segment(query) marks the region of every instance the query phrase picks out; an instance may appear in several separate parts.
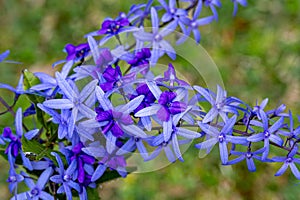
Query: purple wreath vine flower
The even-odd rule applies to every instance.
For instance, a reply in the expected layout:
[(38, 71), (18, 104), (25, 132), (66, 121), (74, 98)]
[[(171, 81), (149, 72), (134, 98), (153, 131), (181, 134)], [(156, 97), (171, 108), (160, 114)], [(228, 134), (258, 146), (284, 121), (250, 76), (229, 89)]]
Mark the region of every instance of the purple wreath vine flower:
[(148, 0), (147, 4), (144, 4), (132, 5), (127, 15), (128, 19), (131, 23), (133, 25), (139, 24), (138, 25), (138, 27), (144, 25), (144, 21), (148, 16), (149, 18), (151, 6), (153, 4), (153, 0)]
[(137, 40), (136, 49), (140, 49), (144, 46), (144, 42), (150, 42), (152, 46), (152, 49), (150, 63), (154, 64), (157, 62), (158, 58), (162, 56), (165, 53), (171, 58), (174, 60), (176, 57), (176, 53), (173, 47), (165, 40), (164, 41), (164, 37), (168, 35), (176, 29), (177, 25), (177, 24), (176, 20), (171, 22), (165, 27), (161, 30), (159, 30), (159, 20), (156, 9), (152, 7), (151, 11), (152, 33), (146, 32), (145, 32), (143, 28), (133, 34)]
[(104, 173), (107, 169), (116, 170), (122, 177), (126, 177), (127, 175), (127, 171), (125, 167), (127, 166), (124, 156), (120, 155), (115, 155), (115, 152), (113, 152), (109, 153), (103, 146), (98, 143), (100, 142), (94, 142), (90, 144), (89, 145), (89, 146), (82, 149), (87, 154), (99, 159), (97, 168), (96, 169), (91, 178), (91, 181), (95, 181), (99, 179)]
[(221, 157), (222, 164), (227, 164), (228, 160), (228, 154), (227, 145), (228, 143), (239, 144), (246, 144), (248, 140), (244, 137), (240, 136), (234, 136), (232, 135), (233, 127), (235, 124), (237, 118), (235, 114), (234, 116), (229, 119), (225, 122), (225, 124), (221, 130), (219, 130), (215, 127), (201, 122), (198, 122), (199, 127), (201, 128), (203, 132), (210, 136), (206, 141), (196, 144), (195, 147), (201, 149), (210, 149), (217, 143), (219, 143), (220, 159)]
[(300, 164), (300, 159), (294, 157), (296, 154), (298, 150), (298, 148), (296, 145), (288, 154), (286, 157), (273, 157), (272, 160), (276, 162), (283, 162), (283, 164), (279, 170), (275, 173), (275, 176), (280, 176), (286, 171), (289, 166), (294, 176), (298, 179), (300, 179), (300, 173), (298, 169), (295, 164), (295, 163)]
[(93, 80), (88, 84), (79, 92), (77, 87), (70, 79), (70, 82), (67, 82), (62, 76), (59, 72), (56, 72), (56, 77), (58, 85), (65, 98), (61, 99), (52, 99), (44, 101), (43, 104), (46, 107), (54, 109), (62, 109), (60, 110), (67, 109), (71, 109), (71, 114), (68, 126), (68, 134), (70, 138), (72, 137), (76, 122), (78, 117), (78, 113), (90, 119), (95, 117), (95, 112), (85, 104), (85, 102), (90, 95), (92, 95), (98, 82), (97, 80)]
[(13, 166), (15, 164), (11, 163), (11, 166), (9, 170), (9, 176), (7, 180), (7, 181), (9, 184), (9, 191), (12, 193), (16, 194), (17, 192), (17, 187), (19, 183), (24, 181), (24, 176), (20, 175), (22, 174), (17, 174)]
[[(18, 155), (21, 155), (22, 160), (24, 165), (27, 169), (31, 170), (33, 169), (31, 164), (29, 160), (25, 155), (22, 149), (22, 144), (21, 139), (23, 136), (23, 131), (22, 114), (22, 110), (23, 109), (19, 108), (16, 113), (15, 120), (16, 135), (12, 133), (11, 129), (8, 127), (4, 128), (2, 136), (5, 141), (8, 141), (8, 145), (5, 151), (5, 154), (7, 154), (10, 162), (15, 164), (15, 160)], [(37, 135), (39, 131), (38, 129), (34, 129), (29, 131), (24, 135), (26, 139), (30, 140), (31, 139)]]
[(162, 78), (158, 78), (155, 80), (159, 81), (164, 82), (162, 81), (167, 82), (169, 82), (169, 84), (171, 87), (175, 86), (175, 84), (176, 82), (178, 86), (182, 86), (189, 87), (191, 86), (186, 82), (178, 78), (177, 77), (176, 72), (173, 65), (170, 63), (169, 62), (168, 68), (169, 69), (164, 72), (164, 77)]
[(216, 21), (217, 19), (218, 21), (218, 13), (216, 7), (221, 7), (221, 3), (220, 0), (204, 0), (204, 5), (208, 7), (210, 7), (211, 10)]
[(202, 8), (202, 1), (199, 1), (196, 8), (194, 13), (192, 19), (186, 17), (183, 21), (184, 24), (188, 26), (188, 28), (187, 29), (183, 27), (183, 34), (184, 34), (177, 42), (177, 44), (180, 44), (184, 42), (192, 32), (197, 43), (200, 43), (201, 37), (200, 30), (199, 32), (199, 27), (202, 26), (209, 24), (213, 21), (215, 20), (215, 16), (210, 16), (202, 18), (199, 18)]
[(27, 174), (23, 172), (22, 174), (25, 178), (24, 180), (26, 184), (30, 189), (29, 191), (18, 194), (11, 198), (11, 200), (18, 199), (31, 199), (36, 200), (40, 199), (47, 200), (54, 200), (54, 197), (48, 193), (44, 191), (45, 186), (48, 182), (49, 178), (53, 172), (53, 169), (51, 168), (47, 168), (47, 169), (43, 171), (43, 172), (39, 177), (36, 183), (36, 185), (33, 181)]
[(275, 122), (270, 128), (269, 125), (269, 120), (267, 117), (267, 116), (263, 110), (262, 112), (261, 110), (260, 115), (262, 119), (262, 123), (256, 122), (257, 121), (249, 122), (255, 125), (263, 128), (263, 131), (257, 134), (255, 134), (247, 138), (248, 141), (251, 142), (255, 142), (264, 141), (264, 146), (265, 150), (262, 155), (262, 160), (266, 160), (267, 157), (269, 153), (269, 147), (270, 141), (271, 141), (280, 146), (284, 145), (283, 144), (283, 140), (277, 135), (276, 136), (276, 132), (280, 133), (278, 130), (282, 127), (284, 119), (282, 117)]
[(246, 160), (248, 170), (251, 172), (255, 172), (256, 171), (255, 162), (254, 164), (254, 159), (261, 161), (263, 161), (262, 160), (261, 156), (257, 156), (265, 151), (265, 148), (262, 148), (255, 151), (251, 151), (251, 148), (247, 148), (249, 149), (245, 152), (241, 152), (235, 151), (233, 150), (229, 152), (231, 153), (229, 154), (238, 156), (238, 157), (234, 159), (227, 162), (227, 165), (231, 165), (235, 164), (244, 160)]
[(131, 26), (130, 27), (130, 23), (127, 18), (122, 15), (114, 19), (108, 18), (102, 23), (101, 27), (102, 28), (97, 31), (90, 33), (86, 35), (87, 37), (89, 36), (106, 35), (100, 40), (99, 45), (101, 46), (107, 42), (110, 39), (115, 36), (116, 36), (121, 44), (120, 39), (118, 35), (121, 33), (132, 32), (136, 31), (139, 29), (137, 27)]
[(67, 197), (68, 200), (72, 199), (72, 194), (71, 190), (74, 189), (78, 192), (80, 192), (80, 188), (78, 183), (77, 183), (72, 180), (74, 171), (76, 170), (77, 164), (76, 160), (73, 160), (70, 164), (67, 169), (65, 169), (61, 158), (60, 157), (57, 153), (52, 152), (52, 155), (55, 156), (58, 164), (57, 171), (59, 173), (58, 175), (54, 175), (50, 177), (50, 180), (55, 183), (60, 184), (62, 185), (57, 189), (57, 193), (59, 194), (61, 193), (65, 193)]
[(232, 0), (232, 1), (234, 5), (233, 17), (234, 15), (235, 17), (238, 10), (238, 4), (239, 4), (245, 7), (247, 6), (247, 0)]
[(227, 99), (227, 92), (224, 90), (218, 85), (217, 88), (217, 94), (215, 95), (211, 92), (210, 91), (198, 86), (194, 86), (194, 89), (202, 96), (203, 96), (205, 100), (209, 102), (212, 106), (212, 107), (207, 113), (204, 118), (203, 117), (202, 123), (207, 123), (213, 121), (219, 114), (225, 123), (228, 119), (227, 113), (232, 113), (236, 115), (238, 115), (237, 106), (243, 102), (238, 99), (233, 97), (228, 97)]

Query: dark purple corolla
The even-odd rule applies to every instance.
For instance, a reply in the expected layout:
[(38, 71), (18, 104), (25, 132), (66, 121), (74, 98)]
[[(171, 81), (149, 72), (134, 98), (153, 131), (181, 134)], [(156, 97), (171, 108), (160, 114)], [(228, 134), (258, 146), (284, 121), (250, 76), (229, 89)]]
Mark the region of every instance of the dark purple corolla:
[(167, 69), (164, 73), (164, 78), (160, 78), (156, 79), (157, 81), (168, 82), (171, 87), (175, 86), (175, 82), (176, 84), (177, 82), (178, 86), (191, 86), (188, 83), (178, 78), (177, 77), (176, 72), (173, 65), (170, 62), (169, 64), (168, 71)]
[(114, 68), (110, 65), (108, 66), (107, 66), (105, 70), (102, 75), (102, 76), (105, 81), (106, 82), (101, 83), (100, 86), (104, 92), (106, 92), (113, 89), (118, 82), (122, 76), (122, 74), (119, 66), (117, 66)]
[(131, 70), (134, 67), (138, 67), (138, 70), (141, 70), (141, 74), (145, 75), (148, 71), (149, 70), (149, 66), (151, 54), (151, 52), (149, 48), (143, 48), (137, 52), (136, 53), (133, 59), (129, 60), (128, 63), (129, 65), (130, 63)]
[(129, 125), (133, 124), (133, 122), (132, 118), (128, 115), (123, 115), (123, 113), (112, 110), (109, 110), (105, 111), (101, 108), (97, 107), (99, 108), (96, 108), (96, 114), (97, 112), (96, 120), (99, 122), (103, 122), (107, 121), (108, 123), (100, 128), (102, 128), (103, 135), (104, 134), (106, 134), (109, 130), (115, 137), (119, 137), (123, 136), (124, 132), (120, 127), (119, 123), (121, 123), (125, 125)]
[(130, 99), (133, 99), (141, 95), (144, 95), (144, 99), (143, 100), (140, 104), (134, 111), (134, 113), (138, 112), (140, 110), (149, 106), (153, 103), (154, 103), (156, 99), (155, 98), (154, 96), (147, 85), (148, 84), (140, 84), (136, 89), (136, 94), (131, 96)]
[(136, 117), (142, 117), (156, 115), (158, 119), (159, 119), (163, 122), (167, 122), (169, 121), (171, 116), (174, 115), (181, 113), (185, 111), (187, 107), (187, 105), (185, 102), (181, 102), (181, 99), (184, 98), (184, 91), (179, 89), (175, 91), (166, 91), (162, 92), (155, 82), (146, 82), (150, 90), (155, 97), (158, 101), (159, 102), (143, 109), (142, 109), (136, 113), (135, 114)]
[(175, 115), (180, 113), (184, 111), (187, 107), (187, 106), (184, 102), (176, 101), (175, 99), (177, 95), (175, 92), (165, 91), (163, 92), (162, 92), (159, 99), (158, 100), (158, 104), (162, 105), (160, 106), (162, 107), (158, 110), (157, 115), (158, 118), (163, 121), (168, 121), (170, 118), (170, 114)]
[(130, 23), (127, 18), (122, 15), (121, 15), (115, 19), (108, 18), (102, 23), (101, 28), (100, 30), (88, 34), (85, 36), (91, 36), (106, 35), (100, 40), (99, 45), (101, 46), (114, 36), (116, 36), (116, 37), (119, 41), (121, 43), (120, 39), (118, 35), (118, 34), (128, 32), (132, 32), (138, 30), (138, 28), (133, 26), (130, 26)]
[(82, 60), (88, 53), (90, 50), (89, 44), (87, 43), (83, 43), (76, 46), (72, 44), (68, 44), (65, 46), (65, 50), (67, 54), (66, 60), (69, 61), (71, 60), (78, 61)]
[(83, 182), (84, 184), (85, 179), (88, 174), (86, 173), (85, 169), (89, 169), (89, 168), (85, 166), (88, 165), (92, 166), (92, 165), (95, 161), (94, 157), (88, 155), (82, 151), (83, 146), (84, 147), (83, 143), (79, 142), (71, 149), (70, 156), (70, 161), (76, 160), (77, 164), (76, 174), (77, 176), (78, 182), (82, 184)]

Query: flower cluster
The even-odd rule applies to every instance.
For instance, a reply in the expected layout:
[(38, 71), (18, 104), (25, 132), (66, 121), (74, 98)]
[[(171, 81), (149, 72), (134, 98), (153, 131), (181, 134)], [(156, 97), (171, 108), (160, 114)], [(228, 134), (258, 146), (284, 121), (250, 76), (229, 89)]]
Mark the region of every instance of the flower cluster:
[[(10, 165), (8, 180), (10, 192), (19, 199), (72, 199), (74, 194), (83, 199), (88, 199), (88, 194), (99, 184), (117, 177), (125, 177), (133, 170), (126, 161), (132, 153), (139, 153), (145, 162), (155, 159), (163, 151), (170, 164), (177, 160), (184, 161), (181, 146), (196, 141), (195, 147), (209, 152), (218, 144), (222, 165), (231, 165), (245, 160), (250, 172), (256, 171), (254, 159), (261, 162), (283, 162), (282, 166), (275, 175), (282, 175), (289, 166), (296, 178), (300, 180), (300, 175), (297, 166), (300, 162), (298, 149), (300, 126), (295, 127), (292, 112), (285, 113), (285, 104), (273, 110), (266, 110), (267, 100), (252, 107), (236, 97), (228, 97), (225, 90), (218, 85), (216, 92), (199, 86), (193, 86), (177, 77), (174, 67), (170, 62), (167, 70), (161, 75), (156, 76), (152, 69), (161, 57), (166, 53), (171, 59), (176, 59), (176, 53), (166, 37), (177, 29), (183, 33), (176, 43), (182, 43), (193, 32), (196, 42), (200, 43), (200, 33), (198, 27), (218, 20), (217, 8), (221, 6), (220, 1), (200, 0), (170, 1), (160, 0), (158, 6), (151, 0), (145, 4), (133, 5), (128, 13), (121, 13), (116, 19), (108, 18), (103, 22), (100, 29), (85, 35), (87, 42), (77, 45), (67, 44), (64, 49), (67, 54), (65, 59), (54, 64), (54, 66), (64, 63), (61, 72), (56, 72), (54, 77), (41, 73), (32, 74), (28, 71), (24, 71), (16, 88), (5, 84), (0, 84), (0, 88), (9, 90), (15, 94), (15, 99), (11, 106), (0, 97), (0, 102), (8, 109), (0, 114), (11, 113), (15, 119), (14, 127), (5, 127), (0, 137), (0, 144)], [(26, 109), (19, 107), (14, 111), (16, 103), (21, 95), (28, 97), (31, 106)], [(28, 191), (19, 193), (17, 185), (24, 181), (28, 187)], [(246, 0), (234, 0), (234, 14), (236, 14), (238, 4), (246, 6)], [(282, 156), (274, 156), (271, 145), (286, 153)], [(212, 16), (201, 16), (201, 10), (207, 6), (211, 11)], [(117, 45), (112, 48), (105, 46), (111, 40), (117, 40)], [(10, 52), (7, 51), (0, 55), (0, 61), (4, 61)], [(127, 37), (135, 37), (134, 44), (127, 43)], [(146, 29), (147, 20), (151, 21), (151, 30)], [(25, 123), (30, 116), (35, 123)], [(17, 166), (23, 166), (23, 172)], [(36, 181), (35, 175), (40, 176)]]

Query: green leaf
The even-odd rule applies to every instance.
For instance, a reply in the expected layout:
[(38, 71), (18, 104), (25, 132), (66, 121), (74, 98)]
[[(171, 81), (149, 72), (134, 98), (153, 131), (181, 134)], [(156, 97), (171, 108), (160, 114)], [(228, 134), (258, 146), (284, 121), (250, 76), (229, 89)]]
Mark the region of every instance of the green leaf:
[(24, 90), (29, 90), (31, 87), (36, 85), (40, 83), (39, 77), (38, 79), (33, 73), (32, 73), (26, 69), (24, 71), (23, 69), (24, 81)]
[(5, 150), (0, 149), (2, 150), (0, 150), (0, 155), (6, 160), (8, 160), (8, 158), (6, 154), (5, 155)]
[[(33, 102), (35, 105), (37, 116), (38, 121), (48, 130), (44, 117), (44, 113), (36, 106), (38, 103), (43, 103), (45, 99), (44, 97), (34, 94), (27, 94), (27, 96), (31, 102)], [(27, 70), (23, 70), (24, 80), (24, 90), (28, 90), (32, 87), (40, 83), (39, 77), (38, 79), (34, 74)]]
[[(102, 183), (113, 180), (114, 179), (119, 178), (121, 177), (119, 173), (115, 170), (111, 171), (107, 171), (101, 176), (102, 177), (95, 182), (98, 184)], [(126, 169), (128, 173), (129, 174), (136, 170), (138, 168), (134, 167), (127, 167)]]
[(55, 161), (55, 157), (51, 155), (51, 152), (55, 151), (51, 149), (46, 147), (38, 142), (39, 141), (33, 140), (28, 140), (24, 137), (22, 137), (22, 148), (23, 152), (28, 152), (32, 153), (36, 155), (35, 158), (37, 160), (39, 160), (45, 157), (47, 157), (54, 161)]
[(87, 191), (87, 195), (89, 200), (99, 200), (100, 199), (99, 194), (97, 188), (92, 188), (88, 187), (86, 189)]

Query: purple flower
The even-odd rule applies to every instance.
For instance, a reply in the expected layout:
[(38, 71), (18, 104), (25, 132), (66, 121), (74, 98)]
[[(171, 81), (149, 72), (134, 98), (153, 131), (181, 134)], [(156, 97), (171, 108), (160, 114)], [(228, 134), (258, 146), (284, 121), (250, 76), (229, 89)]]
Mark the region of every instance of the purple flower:
[(60, 114), (53, 110), (46, 107), (42, 104), (37, 104), (38, 107), (45, 112), (51, 116), (52, 116), (52, 122), (59, 125), (58, 128), (58, 138), (61, 139), (62, 139), (69, 135), (68, 134), (69, 121), (70, 119), (71, 113), (69, 110), (63, 109)]
[(166, 12), (162, 17), (162, 22), (167, 22), (173, 19), (176, 19), (181, 17), (185, 17), (187, 14), (186, 10), (178, 8), (176, 8), (176, 0), (169, 0), (169, 5), (164, 1), (166, 0), (158, 0), (163, 7), (166, 11)]
[(105, 96), (104, 92), (100, 87), (96, 87), (96, 95), (99, 102), (100, 103), (100, 107), (96, 109), (97, 115), (95, 119), (99, 122), (103, 124), (102, 126), (102, 130), (104, 134), (111, 132), (113, 136), (117, 137), (121, 137), (126, 131), (135, 136), (145, 136), (146, 134), (141, 130), (133, 124), (133, 120), (129, 114), (139, 106), (145, 96), (141, 95), (133, 99), (129, 102), (116, 108), (114, 108), (109, 99)]
[(227, 162), (227, 165), (232, 165), (237, 163), (240, 162), (245, 159), (247, 164), (248, 169), (250, 172), (254, 172), (256, 171), (255, 162), (254, 164), (254, 159), (258, 159), (256, 160), (262, 161), (261, 156), (258, 156), (258, 154), (262, 154), (265, 150), (265, 148), (261, 148), (261, 149), (255, 151), (251, 151), (251, 150), (249, 147), (247, 151), (248, 152), (244, 152), (232, 151), (229, 153), (232, 155), (240, 156), (236, 158)]
[(58, 154), (53, 152), (52, 155), (55, 156), (58, 164), (57, 171), (59, 173), (58, 175), (54, 175), (51, 177), (50, 178), (51, 181), (57, 184), (61, 184), (57, 191), (58, 194), (63, 193), (67, 194), (66, 195), (68, 200), (72, 199), (72, 194), (71, 190), (72, 188), (74, 189), (78, 192), (80, 192), (80, 188), (79, 185), (72, 180), (74, 171), (76, 170), (77, 164), (76, 160), (73, 160), (70, 164), (66, 170), (65, 169), (62, 160)]
[(115, 137), (119, 137), (123, 136), (124, 132), (120, 127), (119, 123), (122, 123), (126, 125), (130, 125), (134, 123), (133, 122), (132, 118), (128, 115), (123, 115), (123, 113), (111, 110), (105, 111), (101, 108), (96, 108), (96, 114), (97, 112), (96, 120), (99, 122), (108, 122), (107, 124), (101, 127), (102, 129), (103, 134), (107, 134), (108, 130), (109, 132), (110, 130)]
[(21, 173), (25, 178), (24, 180), (26, 184), (30, 189), (30, 191), (25, 192), (18, 194), (15, 196), (11, 198), (11, 200), (18, 199), (26, 199), (30, 198), (34, 200), (42, 199), (45, 200), (54, 200), (54, 197), (48, 193), (44, 191), (43, 190), (48, 182), (49, 178), (53, 172), (53, 169), (50, 167), (43, 171), (43, 172), (39, 177), (36, 183), (36, 185), (33, 181), (25, 172)]
[(284, 113), (285, 108), (286, 110), (286, 106), (285, 104), (281, 104), (281, 105), (274, 109), (267, 111), (266, 114), (273, 117), (277, 116), (278, 117), (287, 117), (290, 116), (286, 113)]
[(202, 1), (199, 1), (196, 8), (194, 13), (192, 19), (186, 18), (183, 20), (182, 20), (184, 24), (188, 26), (187, 30), (186, 31), (184, 27), (182, 30), (184, 35), (177, 41), (177, 44), (180, 44), (184, 42), (191, 33), (192, 32), (197, 43), (199, 43), (201, 39), (201, 35), (199, 29), (200, 26), (203, 26), (208, 24), (212, 22), (215, 18), (215, 16), (210, 16), (202, 18), (198, 18), (201, 12), (202, 8)]
[(181, 102), (181, 99), (184, 98), (185, 94), (185, 90), (181, 89), (176, 90), (176, 92), (166, 91), (162, 92), (155, 82), (147, 82), (149, 81), (146, 82), (150, 90), (155, 97), (158, 101), (158, 103), (147, 107), (142, 109), (136, 113), (135, 112), (135, 117), (142, 117), (156, 115), (158, 119), (162, 121), (164, 125), (170, 124), (168, 125), (169, 127), (172, 120), (170, 118), (185, 111), (187, 107), (186, 103), (185, 102)]
[[(82, 184), (85, 180), (85, 176), (89, 174), (86, 173), (86, 170), (90, 168), (95, 161), (94, 157), (88, 155), (82, 151), (82, 149), (84, 146), (81, 142), (77, 142), (79, 143), (74, 146), (73, 147), (70, 152), (70, 160), (72, 163), (74, 159), (75, 160), (77, 164), (77, 166), (76, 170), (78, 182)], [(89, 167), (87, 166), (88, 164), (89, 166)]]
[(29, 91), (25, 91), (24, 89), (23, 78), (23, 74), (21, 74), (19, 80), (17, 87), (15, 88), (7, 84), (0, 83), (0, 89), (6, 89), (11, 91), (15, 93), (17, 97), (20, 95), (27, 93)]
[(152, 7), (151, 10), (152, 29), (152, 33), (145, 32), (143, 28), (141, 28), (139, 32), (134, 33), (135, 38), (136, 37), (137, 41), (137, 45), (136, 49), (140, 49), (143, 47), (143, 43), (146, 42), (151, 42), (152, 47), (151, 60), (151, 64), (155, 64), (157, 62), (158, 58), (162, 56), (165, 53), (174, 60), (176, 57), (176, 53), (172, 46), (165, 40), (163, 38), (171, 33), (175, 30), (177, 26), (177, 22), (176, 20), (170, 23), (165, 27), (161, 30), (159, 30), (159, 20), (156, 9)]
[(204, 5), (208, 7), (210, 7), (210, 8), (213, 13), (215, 19), (218, 20), (218, 15), (217, 11), (215, 7), (221, 7), (221, 2), (218, 0), (204, 0)]
[(265, 150), (262, 155), (262, 160), (265, 160), (267, 157), (269, 153), (269, 146), (270, 140), (276, 144), (280, 146), (282, 146), (283, 142), (281, 138), (277, 135), (275, 133), (282, 127), (284, 119), (282, 117), (278, 120), (270, 127), (269, 126), (269, 120), (266, 115), (264, 111), (260, 111), (260, 115), (262, 119), (262, 123), (261, 123), (254, 121), (250, 122), (255, 124), (255, 125), (263, 128), (263, 132), (261, 132), (257, 134), (255, 134), (247, 138), (248, 141), (251, 142), (255, 142), (264, 141), (264, 146)]
[(211, 137), (207, 140), (203, 142), (196, 144), (196, 148), (203, 149), (210, 149), (217, 143), (219, 143), (219, 148), (222, 164), (226, 164), (228, 161), (228, 154), (227, 145), (228, 143), (239, 144), (246, 144), (248, 140), (244, 137), (238, 136), (232, 136), (231, 134), (233, 130), (233, 125), (234, 127), (237, 118), (235, 114), (234, 116), (226, 121), (221, 131), (220, 131), (216, 128), (210, 125), (204, 123), (198, 122), (199, 126), (202, 130), (204, 132), (210, 136)]
[(233, 15), (234, 17), (236, 15), (238, 8), (238, 4), (239, 4), (245, 7), (247, 6), (247, 0), (232, 0), (233, 4), (234, 4), (234, 8)]
[(108, 34), (115, 35), (116, 35), (121, 32), (122, 32), (125, 26), (129, 26), (130, 23), (129, 23), (128, 19), (124, 18), (120, 18), (115, 20), (108, 19), (103, 22), (102, 25), (101, 29), (96, 32), (100, 35)]
[(8, 56), (10, 53), (9, 49), (8, 51), (7, 49), (6, 51), (0, 54), (0, 63), (4, 61)]
[(227, 98), (227, 94), (225, 90), (223, 90), (218, 84), (217, 89), (217, 94), (215, 95), (211, 92), (210, 91), (198, 86), (194, 86), (194, 89), (206, 99), (212, 106), (212, 107), (202, 120), (202, 123), (207, 123), (213, 121), (219, 114), (225, 123), (228, 119), (227, 115), (228, 113), (232, 113), (238, 115), (238, 112), (236, 108), (240, 103), (242, 103), (239, 99), (231, 97)]
[(259, 120), (261, 120), (261, 116), (260, 114), (261, 112), (265, 112), (264, 110), (268, 102), (268, 98), (264, 99), (261, 103), (261, 104), (258, 105), (258, 103), (256, 100), (256, 107), (255, 105), (252, 111), (252, 113), (253, 113), (257, 116)]
[(121, 146), (116, 153), (117, 157), (118, 156), (133, 152), (137, 148), (140, 153), (140, 155), (146, 160), (148, 157), (148, 153), (146, 148), (143, 142), (144, 138), (142, 138), (135, 136), (135, 137), (133, 136), (129, 138), (124, 145)]
[(94, 38), (90, 36), (87, 37), (87, 38), (89, 45), (91, 49), (92, 57), (93, 55), (94, 62), (97, 67), (100, 67), (102, 73), (103, 70), (104, 65), (105, 66), (113, 60), (113, 56), (108, 48), (105, 48), (99, 49), (99, 46)]
[(130, 10), (127, 15), (128, 19), (131, 23), (133, 25), (139, 24), (138, 25), (138, 27), (142, 25), (144, 25), (144, 20), (150, 15), (150, 11), (153, 0), (148, 0), (147, 4), (132, 5), (130, 9)]
[(132, 65), (129, 67), (137, 67), (140, 71), (141, 69), (141, 74), (145, 75), (148, 71), (149, 70), (149, 66), (150, 60), (149, 60), (151, 56), (151, 52), (149, 48), (142, 48), (140, 51), (136, 52), (136, 53), (133, 59), (129, 60), (128, 63), (128, 64)]
[(155, 80), (160, 81), (164, 81), (169, 82), (171, 87), (175, 86), (174, 83), (176, 83), (180, 86), (188, 86), (190, 85), (186, 82), (177, 78), (176, 73), (176, 72), (173, 65), (170, 62), (169, 65), (168, 70), (164, 72), (164, 78), (159, 78)]
[[(58, 87), (57, 81), (56, 79), (49, 75), (41, 72), (37, 72), (33, 74), (39, 79), (41, 83), (37, 84), (30, 88), (31, 91), (39, 91), (37, 92), (45, 91), (43, 95), (43, 96), (47, 96), (51, 97), (51, 96), (56, 94), (57, 90), (57, 85)], [(65, 63), (60, 73), (63, 79), (66, 79), (73, 65), (73, 61), (69, 61)]]
[(67, 54), (66, 60), (68, 61), (72, 60), (77, 61), (84, 59), (90, 50), (89, 44), (87, 43), (83, 43), (76, 46), (75, 46), (72, 44), (68, 44), (65, 46), (65, 50)]
[[(17, 156), (20, 154), (23, 162), (23, 164), (27, 169), (31, 170), (33, 169), (31, 164), (28, 158), (27, 158), (22, 150), (21, 137), (22, 139), (23, 134), (22, 111), (21, 107), (16, 111), (15, 121), (16, 135), (12, 133), (11, 129), (8, 127), (4, 128), (2, 136), (5, 140), (9, 141), (9, 145), (7, 147), (5, 151), (5, 154), (7, 154), (9, 159), (11, 163), (14, 163)], [(31, 139), (37, 135), (39, 131), (38, 129), (33, 129), (35, 130), (31, 130), (26, 133), (25, 134), (25, 138), (30, 140)]]
[(148, 84), (140, 84), (136, 89), (136, 93), (135, 95), (131, 95), (130, 99), (133, 99), (141, 95), (144, 95), (144, 99), (143, 100), (140, 104), (134, 111), (134, 113), (136, 113), (142, 109), (147, 107), (151, 105), (151, 104), (155, 102), (155, 98), (154, 96), (147, 85)]
[[(175, 162), (176, 158), (183, 162), (182, 154), (180, 150), (180, 145), (188, 143), (192, 140), (198, 138), (202, 136), (200, 133), (194, 131), (179, 127), (175, 127), (178, 123), (181, 118), (184, 114), (184, 112), (180, 117), (173, 119), (172, 123), (170, 123), (171, 127), (164, 126), (163, 129), (163, 133), (156, 136), (152, 138), (151, 145), (157, 147), (149, 157), (144, 160), (148, 161), (153, 159), (158, 156), (163, 149), (167, 157), (170, 162)], [(186, 140), (179, 140), (178, 137), (182, 137), (188, 139)], [(175, 157), (174, 155), (175, 152)]]
[(105, 81), (105, 82), (100, 84), (100, 86), (104, 92), (106, 92), (113, 89), (122, 76), (122, 74), (119, 66), (116, 66), (114, 69), (110, 64), (105, 70), (102, 75), (102, 76)]
[(280, 176), (286, 171), (289, 166), (291, 170), (294, 175), (297, 179), (300, 179), (300, 173), (298, 169), (295, 164), (296, 163), (300, 164), (300, 159), (294, 157), (296, 154), (298, 150), (298, 148), (296, 145), (288, 154), (286, 157), (273, 157), (272, 160), (276, 162), (283, 162), (283, 164), (280, 169), (276, 172), (275, 176)]
[(21, 145), (22, 147), (21, 141), (21, 137), (16, 136), (14, 135), (9, 127), (5, 127), (7, 128), (4, 128), (2, 136), (3, 136), (3, 138), (10, 141), (8, 146), (5, 151), (5, 154), (9, 154), (12, 155), (13, 158), (16, 158), (18, 156), (19, 152), (20, 149), (21, 151)]
[(294, 129), (294, 122), (293, 117), (291, 111), (289, 111), (289, 119), (290, 123), (288, 127), (288, 131), (283, 130), (279, 130), (280, 134), (285, 136), (288, 137), (289, 140), (293, 138), (297, 139), (299, 134), (300, 134), (300, 126), (298, 126), (298, 127)]
[(78, 113), (82, 114), (83, 116), (91, 119), (95, 117), (95, 112), (85, 104), (85, 102), (88, 98), (89, 96), (94, 94), (94, 91), (98, 81), (94, 80), (92, 81), (88, 84), (79, 92), (77, 87), (73, 81), (68, 82), (66, 81), (59, 72), (56, 72), (56, 78), (60, 89), (63, 93), (65, 98), (61, 99), (53, 99), (47, 100), (42, 104), (46, 107), (54, 109), (71, 109), (71, 114), (68, 126), (68, 133), (70, 138), (72, 137), (76, 121), (77, 123)]
[(24, 180), (24, 177), (21, 175), (16, 173), (15, 169), (14, 169), (13, 165), (12, 165), (9, 170), (9, 176), (7, 180), (7, 181), (9, 184), (9, 189), (12, 194), (15, 188), (15, 193), (17, 189), (17, 185)]
[(90, 33), (85, 36), (89, 37), (87, 36), (107, 35), (101, 39), (99, 44), (101, 46), (114, 36), (116, 36), (119, 40), (118, 35), (118, 34), (128, 32), (132, 32), (138, 30), (138, 28), (131, 26), (129, 26), (130, 24), (128, 20), (128, 19), (123, 16), (120, 16), (114, 20), (110, 18), (105, 20), (102, 24), (101, 27), (101, 29), (95, 32)]
[(187, 107), (185, 103), (177, 101), (175, 99), (177, 95), (175, 92), (163, 91), (165, 92), (162, 92), (159, 99), (158, 98), (158, 102), (161, 106), (157, 113), (158, 118), (163, 121), (168, 121), (170, 118), (170, 114), (175, 115), (180, 113), (184, 111)]
[(90, 144), (89, 143), (89, 147), (83, 148), (83, 151), (89, 155), (90, 155), (97, 158), (101, 158), (95, 171), (92, 176), (91, 181), (93, 182), (97, 180), (104, 174), (107, 169), (108, 168), (112, 170), (116, 170), (122, 177), (126, 177), (127, 173), (125, 166), (126, 167), (127, 166), (125, 158), (121, 155), (115, 155), (114, 153), (110, 153), (106, 151), (106, 150), (103, 146), (99, 145), (99, 142), (95, 142)]

